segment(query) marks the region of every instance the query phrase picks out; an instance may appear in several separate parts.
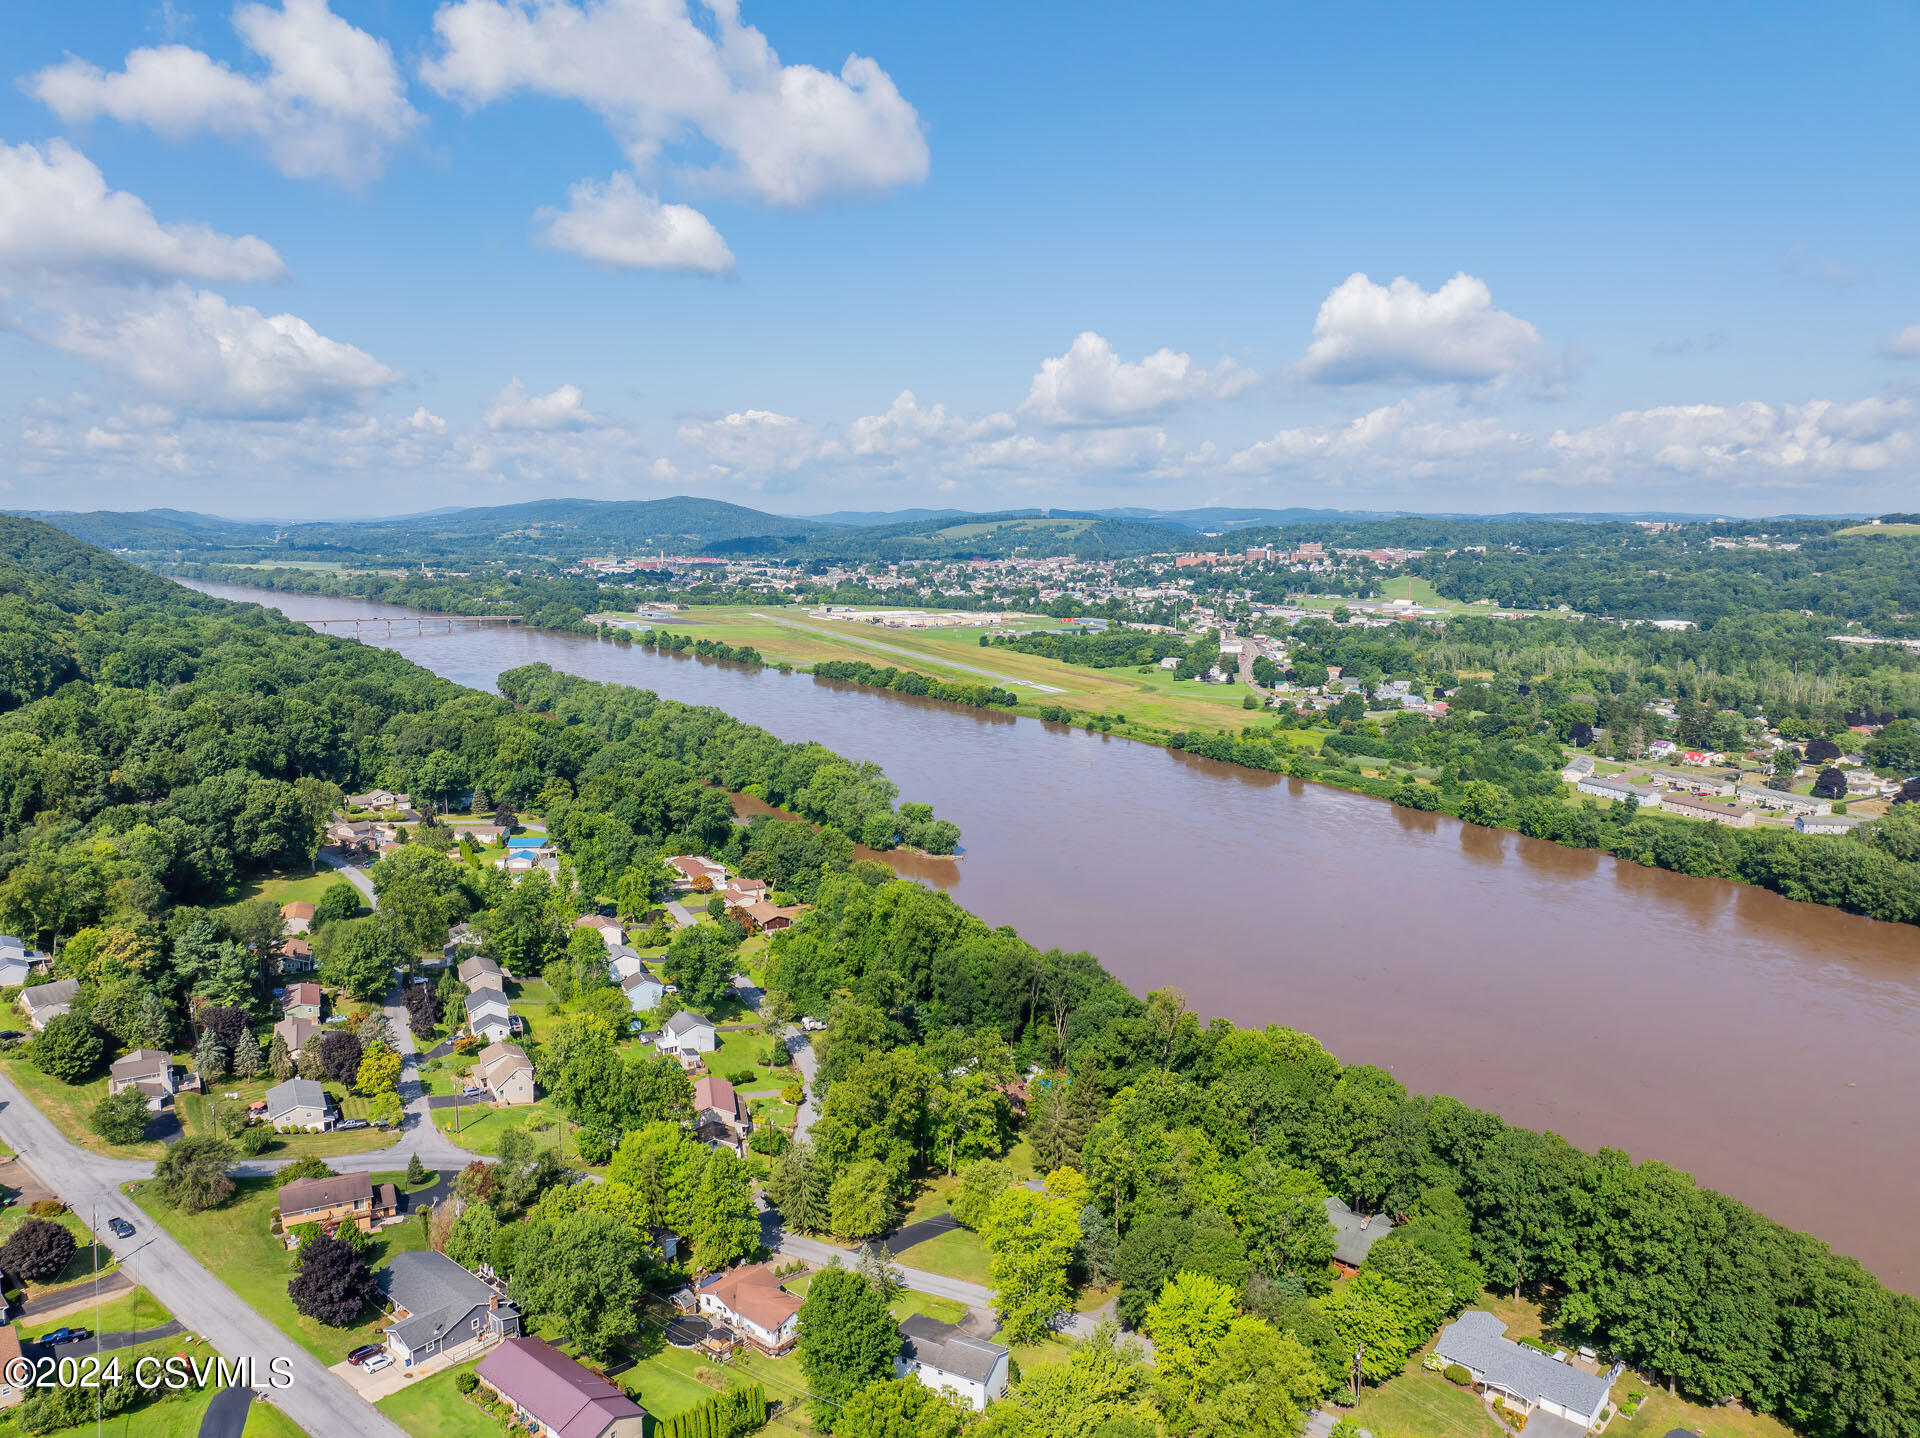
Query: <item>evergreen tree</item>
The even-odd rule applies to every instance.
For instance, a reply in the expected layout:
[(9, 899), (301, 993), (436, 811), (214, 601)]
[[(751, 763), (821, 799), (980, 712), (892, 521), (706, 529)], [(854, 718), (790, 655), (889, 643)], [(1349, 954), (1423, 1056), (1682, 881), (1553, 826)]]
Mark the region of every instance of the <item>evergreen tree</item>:
[(195, 1051), (195, 1068), (204, 1083), (218, 1081), (229, 1072), (229, 1057), (227, 1051), (220, 1043), (216, 1034), (210, 1029), (203, 1033)]
[(276, 1081), (284, 1082), (294, 1076), (295, 1065), (283, 1035), (275, 1032), (269, 1047), (267, 1060), (269, 1069)]
[(690, 1232), (696, 1266), (708, 1272), (716, 1272), (756, 1253), (761, 1245), (761, 1229), (747, 1170), (737, 1156), (717, 1148), (710, 1153), (700, 1176)]

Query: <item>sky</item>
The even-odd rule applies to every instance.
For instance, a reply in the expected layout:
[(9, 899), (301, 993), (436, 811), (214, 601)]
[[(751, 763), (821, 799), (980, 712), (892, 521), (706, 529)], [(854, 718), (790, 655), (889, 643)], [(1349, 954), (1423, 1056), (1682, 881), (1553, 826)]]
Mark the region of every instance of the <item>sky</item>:
[(292, 519), (552, 498), (704, 495), (786, 513), (905, 508), (1321, 506), (1357, 509), (1830, 513), (1920, 509), (1920, 12), (1909, 4), (1517, 6), (1033, 3), (938, 7), (825, 0), (261, 0), (234, 8), (71, 0), (10, 16), (0, 91), (0, 505), (10, 508), (176, 508)]

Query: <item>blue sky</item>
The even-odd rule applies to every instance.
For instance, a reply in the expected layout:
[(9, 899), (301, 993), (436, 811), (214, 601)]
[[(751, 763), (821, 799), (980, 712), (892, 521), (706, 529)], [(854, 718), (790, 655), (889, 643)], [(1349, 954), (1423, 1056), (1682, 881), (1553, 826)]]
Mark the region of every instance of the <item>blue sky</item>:
[(1920, 230), (1914, 73), (1920, 22), (1908, 5), (1826, 12), (1763, 6), (1617, 6), (1574, 18), (1547, 6), (983, 5), (956, 7), (461, 0), (445, 5), (294, 0), (202, 9), (70, 1), (13, 18), (0, 112), (0, 456), (9, 507), (176, 506), (245, 514), (366, 513), (563, 494), (632, 498), (694, 492), (788, 512), (912, 506), (1298, 504), (1462, 510), (1675, 508), (1760, 514), (1920, 505)]

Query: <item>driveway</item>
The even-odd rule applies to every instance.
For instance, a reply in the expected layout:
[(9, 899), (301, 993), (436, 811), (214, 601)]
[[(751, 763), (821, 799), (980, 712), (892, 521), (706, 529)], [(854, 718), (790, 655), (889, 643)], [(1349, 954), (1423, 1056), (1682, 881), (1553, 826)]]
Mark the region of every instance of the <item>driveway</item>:
[[(858, 1253), (824, 1240), (790, 1234), (785, 1231), (776, 1212), (769, 1210), (762, 1213), (763, 1241), (770, 1250), (786, 1258), (799, 1258), (823, 1267), (837, 1261), (846, 1267), (852, 1268), (858, 1261)], [(991, 1309), (991, 1293), (985, 1286), (895, 1264), (906, 1288), (957, 1301), (969, 1307)]]
[(815, 1089), (818, 1061), (811, 1034), (795, 1025), (791, 1027), (787, 1036), (789, 1053), (802, 1078), (806, 1097), (796, 1113), (793, 1137), (796, 1141), (805, 1140), (818, 1117)]
[(962, 1225), (949, 1213), (944, 1213), (904, 1225), (883, 1236), (882, 1240), (896, 1255), (913, 1246), (945, 1233), (958, 1229)]
[(213, 1399), (203, 1417), (198, 1438), (240, 1438), (245, 1426), (253, 1396), (252, 1391), (244, 1387), (235, 1386), (221, 1390)]
[(87, 1354), (114, 1351), (177, 1335), (187, 1330), (176, 1320), (144, 1329), (101, 1334), (85, 1339), (58, 1345), (47, 1351), (59, 1358), (78, 1358)]
[[(400, 1427), (359, 1401), (349, 1388), (305, 1350), (264, 1319), (121, 1192), (123, 1182), (152, 1175), (151, 1163), (104, 1157), (74, 1146), (28, 1101), (11, 1079), (0, 1073), (0, 1133), (40, 1182), (64, 1199), (76, 1213), (96, 1215), (101, 1236), (125, 1272), (225, 1358), (252, 1358), (261, 1377), (267, 1379), (273, 1359), (284, 1359), (291, 1372), (292, 1387), (276, 1395), (276, 1401), (312, 1438), (404, 1438)], [(137, 1224), (137, 1233), (125, 1241), (108, 1233), (105, 1221), (115, 1215)], [(393, 1150), (362, 1157), (391, 1168)]]

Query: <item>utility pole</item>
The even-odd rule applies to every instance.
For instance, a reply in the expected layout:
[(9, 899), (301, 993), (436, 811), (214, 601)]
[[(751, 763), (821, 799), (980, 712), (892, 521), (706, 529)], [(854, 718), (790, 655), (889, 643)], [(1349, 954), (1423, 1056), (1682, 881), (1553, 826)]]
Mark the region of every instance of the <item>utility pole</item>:
[(1363, 1378), (1364, 1343), (1356, 1347), (1352, 1363), (1351, 1374), (1351, 1385), (1355, 1403), (1359, 1403)]

